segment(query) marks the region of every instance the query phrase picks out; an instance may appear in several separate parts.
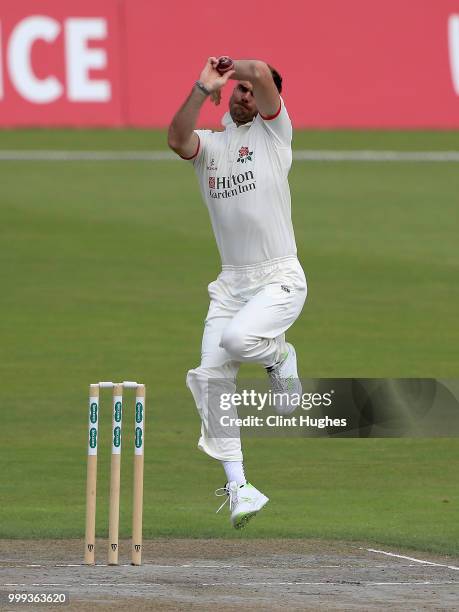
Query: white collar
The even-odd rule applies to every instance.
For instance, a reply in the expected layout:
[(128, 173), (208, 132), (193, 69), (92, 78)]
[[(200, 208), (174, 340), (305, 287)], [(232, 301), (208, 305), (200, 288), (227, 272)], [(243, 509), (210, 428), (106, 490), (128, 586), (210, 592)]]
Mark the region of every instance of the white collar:
[[(226, 129), (237, 129), (237, 127), (235, 123), (232, 119), (230, 114), (228, 110), (224, 115), (221, 120), (221, 122), (222, 126)], [(254, 120), (253, 118), (253, 120), (242, 125), (239, 128), (247, 126), (247, 127), (251, 126)]]

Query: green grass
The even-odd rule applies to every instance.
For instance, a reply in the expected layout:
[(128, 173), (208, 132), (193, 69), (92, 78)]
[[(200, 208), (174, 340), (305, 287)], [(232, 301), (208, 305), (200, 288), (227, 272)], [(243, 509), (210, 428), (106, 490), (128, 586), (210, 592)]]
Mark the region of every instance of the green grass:
[[(166, 149), (166, 132), (157, 130), (123, 129), (35, 129), (10, 130), (6, 129), (0, 130), (0, 149), (63, 149), (86, 150), (145, 150)], [(358, 149), (416, 151), (421, 150), (459, 150), (459, 131), (409, 131), (373, 130), (309, 130), (295, 132), (293, 146), (297, 149), (340, 149), (349, 150)]]
[[(214, 515), (218, 502), (212, 491), (225, 481), (220, 466), (195, 449), (200, 422), (184, 382), (187, 369), (198, 364), (203, 320), (207, 307), (206, 286), (219, 272), (218, 258), (205, 208), (201, 202), (191, 166), (177, 162), (97, 163), (1, 162), (0, 167), (2, 224), (0, 331), (2, 442), (0, 446), (0, 537), (79, 537), (84, 532), (84, 509), (87, 384), (95, 380), (135, 378), (148, 384), (145, 497), (145, 535), (208, 537), (306, 537), (343, 538), (459, 554), (458, 440), (408, 440), (248, 439), (245, 449), (247, 474), (273, 501), (242, 535), (229, 530), (226, 514)], [(303, 315), (291, 331), (304, 376), (417, 376), (458, 377), (458, 309), (457, 200), (459, 177), (458, 164), (296, 163), (290, 175), (298, 250), (308, 278), (309, 296)], [(148, 131), (1, 131), (0, 148), (153, 149), (165, 147), (165, 134)], [(459, 133), (311, 132), (296, 134), (296, 148), (384, 148), (406, 150), (459, 149)], [(97, 533), (107, 534), (109, 393), (102, 409)], [(132, 440), (125, 427), (121, 535), (129, 536)], [(133, 415), (129, 405), (126, 424)]]

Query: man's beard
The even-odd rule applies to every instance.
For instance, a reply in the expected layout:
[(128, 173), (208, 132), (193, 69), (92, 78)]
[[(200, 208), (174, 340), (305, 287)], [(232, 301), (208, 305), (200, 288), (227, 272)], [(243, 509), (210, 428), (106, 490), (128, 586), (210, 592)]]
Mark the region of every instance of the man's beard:
[(232, 120), (236, 123), (243, 124), (251, 121), (257, 113), (250, 111), (242, 105), (233, 102), (230, 106), (230, 113)]

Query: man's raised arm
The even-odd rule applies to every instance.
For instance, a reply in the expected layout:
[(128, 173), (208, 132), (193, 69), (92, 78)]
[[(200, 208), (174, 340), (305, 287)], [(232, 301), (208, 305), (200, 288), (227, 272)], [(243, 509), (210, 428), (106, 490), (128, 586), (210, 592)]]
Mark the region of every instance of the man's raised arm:
[(199, 136), (194, 132), (201, 107), (208, 96), (211, 95), (214, 102), (218, 104), (220, 100), (218, 93), (230, 77), (234, 74), (233, 70), (229, 71), (222, 76), (216, 70), (217, 59), (214, 57), (210, 57), (201, 73), (199, 81), (197, 81), (187, 99), (175, 115), (169, 127), (168, 134), (168, 146), (185, 159), (191, 159), (196, 155), (199, 149)]
[(279, 111), (280, 105), (280, 96), (272, 76), (271, 70), (267, 63), (257, 60), (234, 60), (232, 79), (251, 82), (253, 87), (253, 93), (258, 110), (263, 117), (270, 117), (274, 115)]

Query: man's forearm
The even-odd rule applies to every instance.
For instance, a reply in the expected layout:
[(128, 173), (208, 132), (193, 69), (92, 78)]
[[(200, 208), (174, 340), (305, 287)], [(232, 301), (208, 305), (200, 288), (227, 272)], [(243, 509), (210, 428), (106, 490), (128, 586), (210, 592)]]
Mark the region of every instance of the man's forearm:
[(169, 127), (168, 136), (168, 142), (170, 147), (174, 149), (178, 149), (189, 142), (193, 134), (199, 115), (201, 109), (207, 97), (205, 93), (200, 90), (197, 86), (194, 86), (187, 99), (175, 115)]
[(268, 65), (264, 62), (259, 60), (234, 60), (234, 68), (235, 72), (231, 77), (233, 80), (255, 82), (261, 78), (263, 74), (266, 74), (269, 69)]

